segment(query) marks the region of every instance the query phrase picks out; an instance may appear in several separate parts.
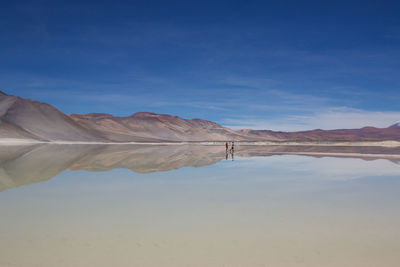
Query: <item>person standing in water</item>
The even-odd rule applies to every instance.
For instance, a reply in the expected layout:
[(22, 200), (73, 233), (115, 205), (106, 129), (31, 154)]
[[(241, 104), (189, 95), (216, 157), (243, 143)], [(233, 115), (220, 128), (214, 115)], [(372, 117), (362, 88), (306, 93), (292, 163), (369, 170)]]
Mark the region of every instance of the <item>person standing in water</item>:
[(228, 160), (228, 151), (229, 145), (228, 147), (228, 143), (227, 141), (225, 145), (226, 149), (226, 152), (225, 157), (226, 155), (226, 160)]

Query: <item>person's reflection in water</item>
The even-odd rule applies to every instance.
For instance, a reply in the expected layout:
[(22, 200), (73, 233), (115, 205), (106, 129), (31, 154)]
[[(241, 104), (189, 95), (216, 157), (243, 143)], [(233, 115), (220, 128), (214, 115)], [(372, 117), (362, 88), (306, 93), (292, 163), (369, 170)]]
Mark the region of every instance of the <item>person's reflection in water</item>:
[(232, 161), (234, 161), (234, 141), (232, 141), (230, 152)]
[(226, 152), (225, 156), (226, 160), (228, 160), (229, 154), (228, 155), (228, 150), (229, 146), (227, 141), (225, 144)]
[(233, 142), (232, 140), (231, 145), (229, 149), (229, 145), (227, 141), (225, 144), (226, 151), (225, 155), (225, 159), (228, 160), (230, 155), (231, 158), (233, 162), (234, 158), (234, 141)]

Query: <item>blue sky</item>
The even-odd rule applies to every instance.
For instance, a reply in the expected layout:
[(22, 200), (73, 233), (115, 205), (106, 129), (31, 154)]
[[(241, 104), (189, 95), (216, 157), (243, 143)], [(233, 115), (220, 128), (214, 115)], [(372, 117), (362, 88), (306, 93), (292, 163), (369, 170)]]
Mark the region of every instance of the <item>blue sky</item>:
[(385, 127), (400, 120), (400, 4), (393, 1), (135, 1), (3, 1), (0, 11), (0, 89), (7, 93), (50, 103), (65, 113), (102, 112), (125, 116), (140, 111), (166, 113), (187, 118), (199, 117), (237, 128), (262, 128), (278, 130), (298, 130), (314, 128), (355, 128), (367, 125)]

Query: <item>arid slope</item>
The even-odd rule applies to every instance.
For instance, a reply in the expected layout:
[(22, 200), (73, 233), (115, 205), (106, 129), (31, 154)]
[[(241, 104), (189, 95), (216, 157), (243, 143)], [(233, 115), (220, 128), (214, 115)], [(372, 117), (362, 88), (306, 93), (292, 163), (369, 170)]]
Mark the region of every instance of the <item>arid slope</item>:
[(78, 142), (165, 142), (198, 141), (291, 141), (299, 142), (312, 141), (378, 141), (395, 140), (400, 141), (400, 124), (395, 124), (387, 128), (366, 127), (359, 129), (331, 130), (316, 130), (297, 132), (278, 132), (267, 130), (253, 130), (249, 129), (239, 130), (233, 130), (210, 121), (199, 119), (185, 119), (175, 116), (145, 112), (139, 112), (127, 117), (119, 117), (101, 113), (77, 114), (67, 115), (48, 104), (5, 94), (0, 91), (0, 140), (26, 140)]

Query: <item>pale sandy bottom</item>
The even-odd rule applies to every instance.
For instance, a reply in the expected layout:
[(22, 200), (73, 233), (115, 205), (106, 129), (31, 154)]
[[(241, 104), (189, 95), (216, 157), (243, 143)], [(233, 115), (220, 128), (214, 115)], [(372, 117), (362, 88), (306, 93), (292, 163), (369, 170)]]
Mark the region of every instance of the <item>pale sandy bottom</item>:
[(0, 266), (50, 266), (141, 266), (145, 267), (174, 266), (360, 266), (399, 266), (400, 260), (400, 166), (386, 160), (365, 161), (360, 159), (332, 158), (319, 159), (289, 155), (219, 162), (215, 165), (199, 168), (184, 168), (173, 171), (139, 175), (127, 170), (116, 170), (105, 172), (66, 171), (50, 181), (6, 190), (0, 193)]

